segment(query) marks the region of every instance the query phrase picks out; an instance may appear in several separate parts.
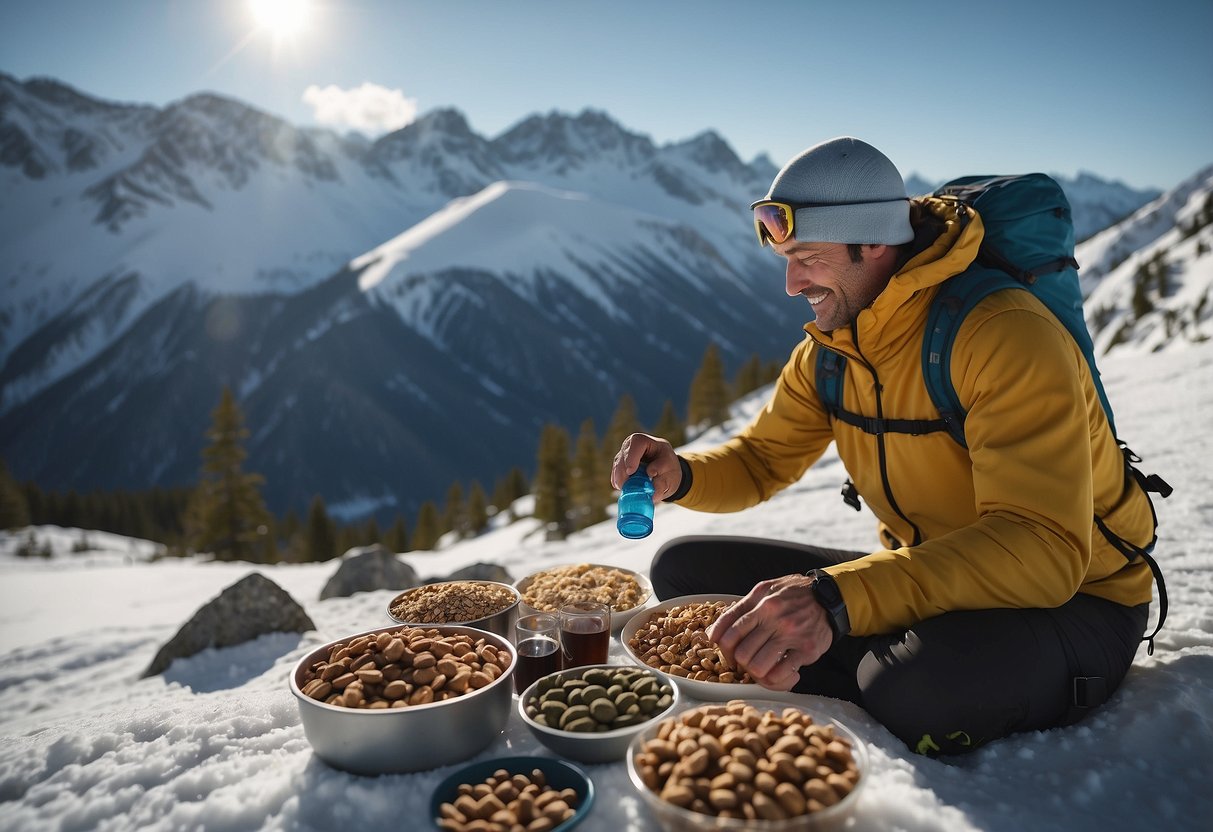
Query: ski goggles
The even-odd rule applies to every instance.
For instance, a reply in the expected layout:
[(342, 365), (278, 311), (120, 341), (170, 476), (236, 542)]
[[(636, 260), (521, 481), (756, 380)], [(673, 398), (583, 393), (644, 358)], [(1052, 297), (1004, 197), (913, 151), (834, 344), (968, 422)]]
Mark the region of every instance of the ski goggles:
[(758, 200), (750, 206), (754, 214), (755, 231), (761, 246), (781, 244), (793, 236), (795, 211), (801, 208), (815, 207), (811, 204), (782, 202), (771, 200)]

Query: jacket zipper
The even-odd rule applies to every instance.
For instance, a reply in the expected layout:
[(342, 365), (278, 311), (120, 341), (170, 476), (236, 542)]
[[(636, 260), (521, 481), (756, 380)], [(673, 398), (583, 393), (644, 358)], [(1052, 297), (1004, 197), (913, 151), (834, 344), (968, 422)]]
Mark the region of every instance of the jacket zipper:
[[(880, 472), (885, 495), (891, 508), (913, 531), (913, 542), (909, 545), (916, 546), (922, 544), (922, 536), (919, 529), (900, 508), (893, 494), (888, 474), (884, 433), (876, 434)], [(876, 417), (883, 420), (882, 387), (877, 370), (864, 356), (859, 343), (857, 324), (852, 321), (851, 326), (853, 340), (859, 361), (872, 375), (875, 387), (876, 407)]]

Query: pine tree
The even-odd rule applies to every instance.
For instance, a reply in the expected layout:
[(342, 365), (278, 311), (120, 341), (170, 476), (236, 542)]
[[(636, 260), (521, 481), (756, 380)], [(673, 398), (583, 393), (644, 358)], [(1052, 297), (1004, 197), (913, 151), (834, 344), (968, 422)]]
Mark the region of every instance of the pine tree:
[(492, 503), (495, 513), (509, 510), (509, 521), (512, 522), (518, 519), (513, 510), (512, 506), (515, 500), (529, 493), (530, 487), (521, 468), (515, 466), (504, 476), (499, 478), (495, 484)]
[(375, 517), (372, 515), (367, 521), (362, 531), (362, 535), (363, 545), (370, 546), (382, 543), (382, 535)]
[(1131, 298), (1131, 306), (1135, 320), (1139, 320), (1154, 310), (1154, 305), (1148, 294), (1149, 285), (1152, 281), (1152, 276), (1146, 263), (1138, 269), (1133, 278), (1133, 290)]
[[(35, 484), (31, 482), (21, 484), (21, 490), (28, 508), (30, 525), (41, 525), (55, 522), (49, 513), (49, 496)], [(56, 525), (65, 525), (60, 523)]]
[(723, 423), (729, 416), (729, 394), (724, 376), (724, 370), (718, 349), (713, 341), (707, 347), (700, 367), (693, 380), (690, 388), (687, 421), (689, 428), (698, 431)]
[(447, 492), (445, 505), (441, 522), (442, 532), (456, 531), (458, 538), (466, 537), (467, 532), (466, 509), (464, 502), (463, 489), (461, 484), (457, 481), (452, 483)]
[(441, 521), (436, 504), (432, 501), (426, 501), (421, 507), (418, 516), (416, 527), (413, 533), (411, 545), (411, 549), (421, 551), (435, 549), (442, 532), (440, 527)]
[(610, 502), (609, 483), (609, 466), (604, 465), (592, 419), (587, 419), (582, 423), (576, 446), (570, 478), (572, 515), (574, 528), (580, 530), (607, 519), (606, 506)]
[(466, 519), (469, 532), (473, 535), (478, 535), (486, 529), (488, 524), (487, 498), (484, 490), (479, 481), (473, 480), (468, 498), (466, 512)]
[(340, 527), (337, 531), (336, 540), (336, 552), (341, 555), (364, 545), (364, 541), (362, 530), (357, 526), (352, 524), (348, 524)]
[(537, 519), (554, 525), (558, 534), (567, 533), (570, 507), (570, 469), (568, 432), (558, 425), (547, 424), (541, 435), (534, 486), (535, 503), (534, 515)]
[(653, 429), (653, 434), (668, 441), (676, 448), (686, 443), (686, 432), (685, 425), (679, 417), (672, 400), (667, 399), (665, 403), (660, 417)]
[(383, 541), (386, 548), (393, 553), (402, 553), (410, 550), (409, 539), (404, 517), (400, 514), (397, 514)]
[(309, 562), (321, 562), (331, 560), (339, 554), (338, 549), (337, 531), (334, 523), (328, 514), (324, 500), (319, 494), (312, 498), (309, 508), (304, 535), (304, 546), (303, 551), (304, 559)]
[(749, 359), (741, 366), (736, 375), (732, 387), (733, 398), (738, 399), (762, 386), (762, 363), (757, 353), (752, 353)]
[(279, 527), (279, 532), (287, 541), (301, 531), (302, 524), (296, 509), (292, 508), (287, 510), (283, 518)]
[(637, 416), (636, 405), (632, 395), (624, 393), (620, 398), (615, 411), (605, 431), (601, 448), (601, 456), (608, 472), (615, 456), (618, 452), (624, 440), (633, 433), (640, 432), (642, 427)]
[(264, 553), (263, 537), (269, 533), (270, 517), (258, 489), (264, 480), (259, 474), (243, 472), (242, 466), (247, 455), (242, 443), (250, 434), (243, 424), (243, 416), (229, 387), (224, 386), (218, 406), (212, 413), (212, 423), (206, 434), (211, 444), (202, 450), (203, 463), (199, 482), (187, 514), (187, 538), (193, 550), (212, 552), (217, 560), (239, 560), (258, 561)]
[(29, 503), (22, 489), (9, 473), (6, 464), (0, 459), (0, 529), (11, 529), (20, 528), (31, 525), (31, 515)]
[(506, 480), (508, 493), (512, 495), (509, 502), (511, 522), (519, 519), (519, 515), (512, 505), (518, 499), (531, 493), (532, 487), (522, 468), (518, 466), (514, 466), (507, 475)]
[(272, 515), (268, 515), (267, 530), (265, 534), (261, 535), (261, 545), (262, 549), (259, 560), (262, 563), (279, 563), (283, 558), (278, 546), (277, 525)]

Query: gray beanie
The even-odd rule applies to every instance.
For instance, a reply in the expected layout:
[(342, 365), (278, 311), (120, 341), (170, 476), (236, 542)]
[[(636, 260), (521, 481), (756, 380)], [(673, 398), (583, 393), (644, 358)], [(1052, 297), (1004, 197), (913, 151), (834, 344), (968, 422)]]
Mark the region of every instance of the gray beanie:
[(838, 137), (810, 147), (787, 163), (774, 179), (766, 199), (791, 203), (808, 203), (814, 206), (795, 210), (794, 236), (798, 241), (867, 244), (900, 244), (912, 240), (914, 235), (909, 221), (909, 204), (903, 179), (892, 161), (871, 145), (851, 137)]

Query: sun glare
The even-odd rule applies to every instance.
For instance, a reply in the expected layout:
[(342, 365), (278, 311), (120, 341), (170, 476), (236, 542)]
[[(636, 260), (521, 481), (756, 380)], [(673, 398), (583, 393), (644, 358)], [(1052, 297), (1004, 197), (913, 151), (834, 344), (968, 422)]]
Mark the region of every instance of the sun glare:
[(250, 0), (249, 6), (258, 27), (266, 31), (276, 38), (288, 38), (299, 34), (306, 28), (311, 12), (309, 0)]

